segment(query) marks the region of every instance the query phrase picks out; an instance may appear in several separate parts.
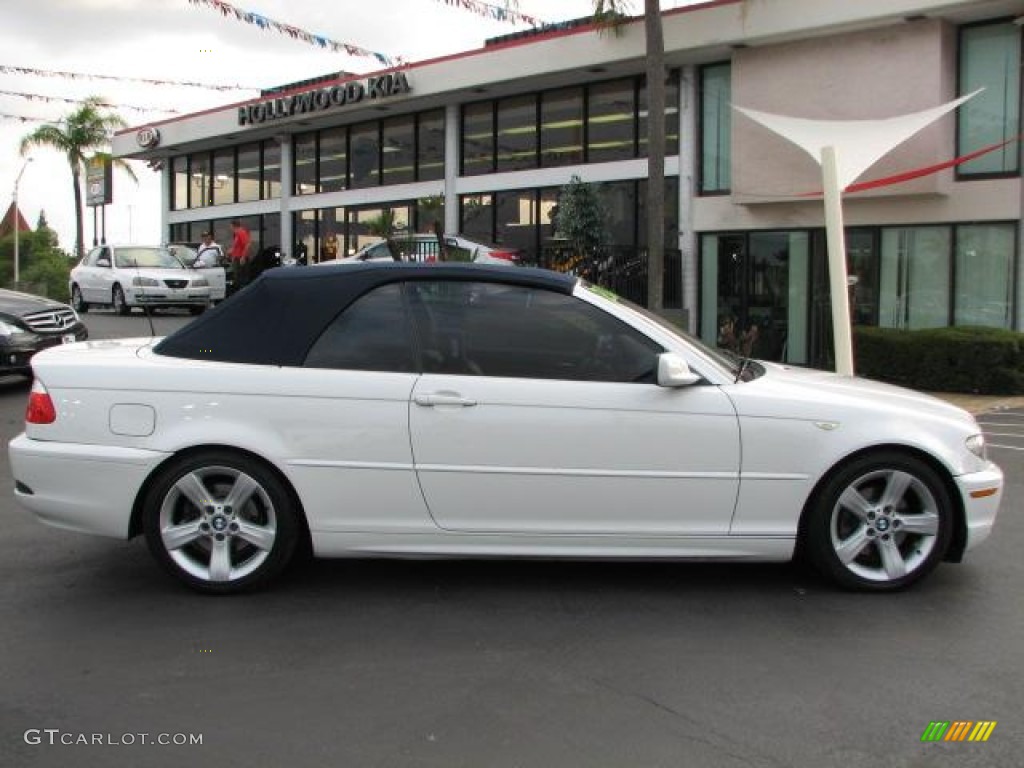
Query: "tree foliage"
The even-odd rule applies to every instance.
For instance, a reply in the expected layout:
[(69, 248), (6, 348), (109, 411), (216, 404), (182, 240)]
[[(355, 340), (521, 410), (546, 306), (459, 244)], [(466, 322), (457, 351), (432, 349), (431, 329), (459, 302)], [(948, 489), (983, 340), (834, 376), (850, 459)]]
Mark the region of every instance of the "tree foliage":
[[(108, 147), (113, 132), (128, 125), (119, 115), (106, 110), (100, 97), (94, 96), (86, 99), (73, 111), (58, 121), (41, 125), (21, 139), (20, 152), (24, 157), (32, 148), (48, 148), (64, 154), (71, 170), (76, 220), (76, 235), (75, 252), (78, 257), (83, 256), (84, 238), (84, 218), (81, 179), (90, 155), (109, 159)], [(126, 171), (133, 181), (136, 177), (128, 162), (117, 158), (113, 163)]]
[[(35, 231), (19, 233), (19, 287), (29, 292), (64, 301), (68, 300), (68, 279), (73, 262), (66, 253), (59, 249), (57, 233), (45, 226), (41, 226)], [(13, 234), (0, 239), (0, 284), (11, 285), (13, 280), (13, 261), (14, 241)]]
[(557, 236), (566, 239), (574, 256), (582, 258), (592, 257), (607, 244), (610, 238), (607, 225), (607, 211), (599, 186), (581, 181), (580, 177), (574, 175), (568, 184), (560, 188), (556, 210), (552, 218), (552, 224)]

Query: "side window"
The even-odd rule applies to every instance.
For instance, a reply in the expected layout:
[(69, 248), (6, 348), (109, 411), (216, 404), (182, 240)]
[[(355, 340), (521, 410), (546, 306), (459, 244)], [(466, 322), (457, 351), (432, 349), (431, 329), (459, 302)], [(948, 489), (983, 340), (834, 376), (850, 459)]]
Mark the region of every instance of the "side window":
[(654, 382), (661, 347), (631, 327), (580, 299), (551, 291), (487, 283), (451, 282), (410, 283), (410, 304), (424, 350), (423, 363), (424, 372), (504, 377), (614, 382)]
[(304, 367), (376, 371), (411, 372), (415, 370), (414, 353), (409, 324), (403, 303), (401, 288), (397, 283), (380, 287), (356, 300), (329, 325), (312, 346), (304, 362)]

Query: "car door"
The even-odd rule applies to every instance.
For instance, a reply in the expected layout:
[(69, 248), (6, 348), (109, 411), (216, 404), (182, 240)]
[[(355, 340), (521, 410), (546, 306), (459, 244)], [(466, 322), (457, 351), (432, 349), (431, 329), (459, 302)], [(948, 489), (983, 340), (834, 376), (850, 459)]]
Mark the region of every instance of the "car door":
[(104, 280), (104, 275), (109, 276), (112, 256), (109, 246), (99, 246), (92, 249), (85, 259), (77, 274), (79, 287), (86, 302), (109, 302), (109, 281)]
[(409, 400), (417, 375), (411, 330), (404, 316), (403, 302), (398, 285), (386, 285), (361, 297), (335, 318), (309, 349), (301, 369), (286, 369), (289, 416), (281, 422), (291, 444), (290, 476), (303, 500), (305, 513), (322, 546), (332, 547), (328, 536), (373, 532), (397, 534), (438, 531), (429, 515), (413, 467), (408, 431)]
[(581, 299), (554, 292), (492, 284), (420, 282), (410, 286), (414, 316), (424, 342), (424, 371), (411, 394), (410, 433), (417, 474), (431, 514), (440, 527), (454, 531), (568, 534), (670, 535), (727, 533), (737, 494), (740, 456), (738, 420), (728, 398), (716, 386), (700, 385), (671, 390), (653, 383), (660, 346), (636, 330)]

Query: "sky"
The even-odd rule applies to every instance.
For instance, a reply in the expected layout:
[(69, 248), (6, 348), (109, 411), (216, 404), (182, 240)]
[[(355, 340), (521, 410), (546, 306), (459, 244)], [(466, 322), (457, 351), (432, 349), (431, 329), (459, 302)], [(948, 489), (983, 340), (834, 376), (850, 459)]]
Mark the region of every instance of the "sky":
[[(257, 96), (259, 89), (337, 71), (368, 72), (381, 68), (374, 58), (339, 54), (221, 14), (204, 0), (29, 0), (5, 3), (0, 39), (0, 216), (11, 203), (16, 175), (24, 168), (18, 188), (18, 207), (33, 229), (42, 210), (65, 251), (73, 251), (75, 226), (71, 173), (65, 157), (52, 149), (30, 149), (28, 165), (20, 152), (21, 139), (44, 122), (54, 122), (75, 109), (79, 100), (95, 95), (118, 106), (115, 110), (131, 127), (174, 116), (170, 110), (189, 113)], [(529, 25), (501, 22), (434, 0), (231, 0), (230, 6), (332, 40), (412, 62), (480, 47), (488, 37), (529, 29)], [(115, 169), (112, 204), (106, 211), (106, 239), (110, 242), (160, 242), (160, 175), (139, 162), (131, 162), (138, 181)], [(549, 22), (588, 16), (593, 0), (519, 0), (518, 11)], [(126, 78), (239, 86), (243, 89), (227, 91), (134, 82)], [(77, 74), (77, 78), (1, 71), (8, 67)], [(85, 246), (93, 244), (92, 208), (85, 207)], [(663, 10), (693, 3), (694, 0), (662, 1)], [(120, 79), (90, 79), (83, 75), (102, 75)], [(633, 0), (632, 6), (639, 14), (643, 0)]]

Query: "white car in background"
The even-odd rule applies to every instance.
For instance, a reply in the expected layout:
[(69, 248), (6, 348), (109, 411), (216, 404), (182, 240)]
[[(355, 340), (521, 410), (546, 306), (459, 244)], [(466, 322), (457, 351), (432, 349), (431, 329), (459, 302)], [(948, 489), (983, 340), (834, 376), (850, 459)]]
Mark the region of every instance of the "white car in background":
[(211, 302), (210, 282), (202, 272), (185, 266), (166, 246), (150, 245), (102, 245), (93, 248), (70, 273), (69, 284), (72, 306), (80, 313), (87, 312), (91, 305), (111, 305), (118, 314), (127, 315), (133, 307), (186, 307), (194, 314), (200, 314)]
[[(227, 275), (225, 265), (229, 262), (222, 252), (216, 263), (211, 263), (198, 257), (198, 247), (192, 244), (184, 243), (169, 243), (168, 248), (185, 266), (199, 270), (209, 283), (212, 302), (216, 303), (225, 299), (227, 294)], [(216, 253), (212, 249), (208, 252)]]
[[(319, 263), (352, 263), (382, 261), (421, 262), (433, 262), (442, 260), (439, 256), (441, 252), (437, 236), (433, 234), (416, 234), (394, 237), (390, 241), (382, 239), (364, 245), (351, 255)], [(460, 235), (443, 235), (445, 256), (443, 260), (453, 262), (469, 262), (481, 264), (517, 265), (521, 257), (518, 249), (471, 240)], [(392, 251), (392, 242), (397, 248), (397, 254)]]

